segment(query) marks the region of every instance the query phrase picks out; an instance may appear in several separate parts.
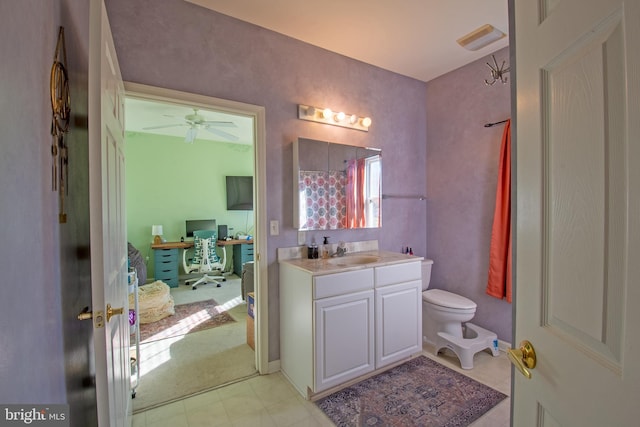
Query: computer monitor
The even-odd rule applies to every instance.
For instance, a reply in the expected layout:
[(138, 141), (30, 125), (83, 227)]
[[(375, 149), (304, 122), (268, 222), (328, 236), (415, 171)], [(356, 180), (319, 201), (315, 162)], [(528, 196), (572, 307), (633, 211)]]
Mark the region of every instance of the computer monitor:
[(214, 219), (210, 219), (206, 220), (185, 220), (186, 230), (186, 237), (193, 237), (193, 232), (196, 230), (204, 230), (217, 231), (216, 220)]

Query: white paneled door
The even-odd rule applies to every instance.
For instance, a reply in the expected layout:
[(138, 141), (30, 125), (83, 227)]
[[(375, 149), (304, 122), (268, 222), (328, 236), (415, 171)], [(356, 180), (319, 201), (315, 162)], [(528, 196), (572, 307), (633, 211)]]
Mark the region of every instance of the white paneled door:
[(124, 90), (105, 8), (102, 0), (92, 0), (90, 10), (89, 113), (89, 170), (92, 305), (94, 328), (94, 351), (99, 427), (117, 427), (131, 425), (131, 402), (130, 379), (127, 274), (127, 254), (124, 182)]
[(514, 0), (517, 104), (516, 131), (516, 302), (515, 347), (523, 340), (531, 341), (537, 361), (529, 379), (515, 370), (513, 402), (513, 426), (636, 426), (640, 417), (640, 365), (638, 355), (640, 339), (640, 130), (640, 0)]

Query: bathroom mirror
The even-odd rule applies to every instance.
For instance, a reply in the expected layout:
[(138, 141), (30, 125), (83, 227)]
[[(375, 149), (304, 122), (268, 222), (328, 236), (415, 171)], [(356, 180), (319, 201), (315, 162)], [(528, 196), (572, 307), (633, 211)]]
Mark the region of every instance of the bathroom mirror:
[(294, 228), (301, 230), (376, 228), (381, 227), (381, 168), (382, 164), (381, 151), (382, 150), (301, 138), (293, 142), (294, 188)]

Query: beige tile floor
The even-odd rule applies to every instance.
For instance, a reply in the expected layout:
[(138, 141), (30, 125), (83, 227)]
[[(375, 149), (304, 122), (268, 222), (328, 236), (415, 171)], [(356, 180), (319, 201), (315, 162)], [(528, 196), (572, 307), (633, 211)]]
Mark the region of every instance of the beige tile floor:
[[(249, 426), (253, 427), (322, 426), (331, 426), (335, 425), (313, 403), (303, 399), (279, 372), (270, 375), (258, 376), (144, 412), (135, 415), (133, 419), (133, 427), (212, 427), (216, 426), (231, 427)], [(510, 396), (510, 381), (511, 370), (507, 356), (502, 351), (499, 357), (493, 357), (487, 352), (478, 353), (475, 357), (473, 370), (461, 370), (456, 358), (448, 355), (434, 357), (430, 347), (425, 345), (424, 354), (446, 365)], [(510, 399), (507, 398), (474, 423), (472, 427), (498, 427), (509, 426), (510, 408)]]

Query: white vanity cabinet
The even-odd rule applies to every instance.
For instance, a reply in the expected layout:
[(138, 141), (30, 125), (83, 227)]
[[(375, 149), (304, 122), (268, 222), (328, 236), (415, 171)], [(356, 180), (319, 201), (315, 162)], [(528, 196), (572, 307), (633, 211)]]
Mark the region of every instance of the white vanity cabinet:
[(309, 398), (314, 394), (327, 389), (374, 370), (374, 301), (373, 268), (325, 275), (314, 275), (284, 263), (280, 265), (280, 356), (281, 370), (303, 396)]
[(280, 262), (280, 361), (281, 371), (301, 394), (308, 399), (314, 395), (353, 380), (417, 353), (421, 351), (421, 301), (420, 262), (412, 262), (355, 269), (340, 270), (327, 274), (323, 271), (310, 271), (297, 267), (292, 263)]
[(408, 357), (422, 351), (422, 298), (421, 265), (419, 261), (405, 264), (375, 267), (375, 313), (376, 325), (375, 329), (376, 355), (376, 369)]

